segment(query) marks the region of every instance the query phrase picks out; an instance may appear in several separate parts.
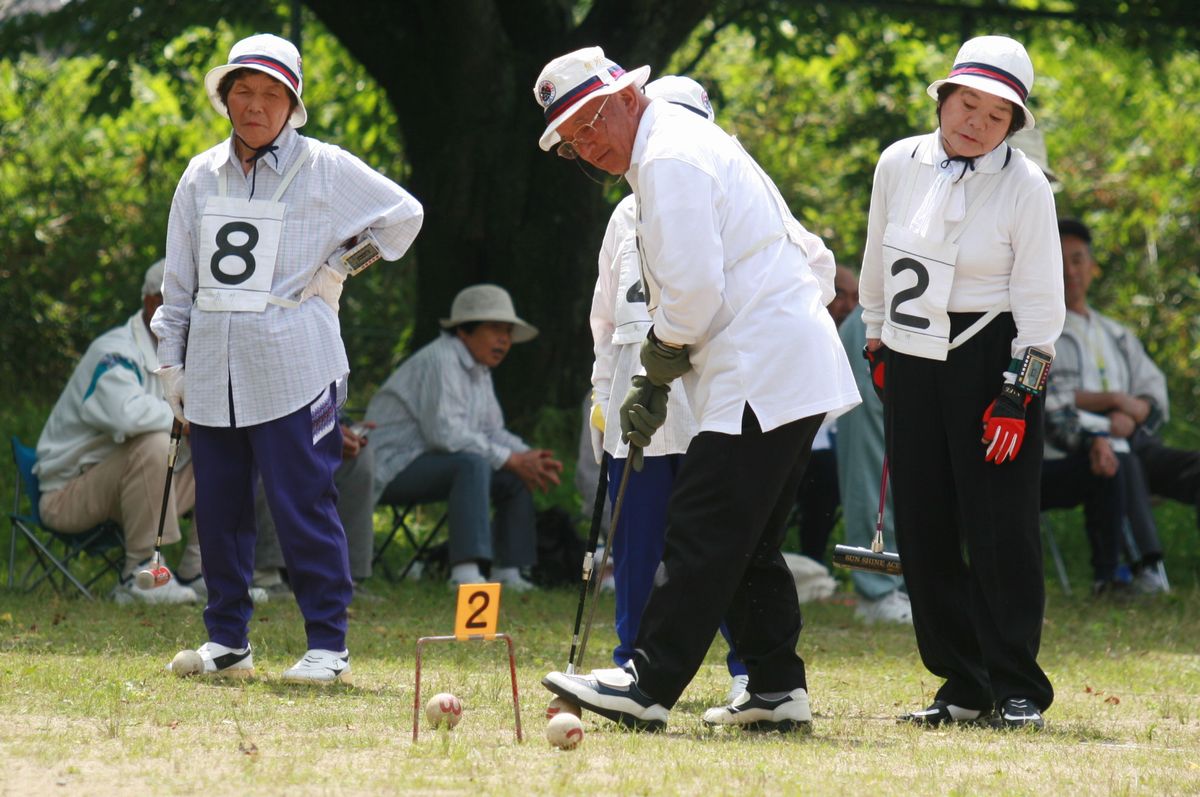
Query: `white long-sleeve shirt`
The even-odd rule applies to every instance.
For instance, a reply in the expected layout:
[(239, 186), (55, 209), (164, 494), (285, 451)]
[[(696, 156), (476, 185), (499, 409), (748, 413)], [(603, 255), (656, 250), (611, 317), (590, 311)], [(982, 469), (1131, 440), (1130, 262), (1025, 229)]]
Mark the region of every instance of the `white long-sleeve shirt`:
[[(981, 177), (999, 173), (1001, 182), (971, 219), (958, 240), (958, 256), (947, 308), (948, 312), (986, 312), (995, 308), (1012, 312), (1018, 332), (1012, 344), (1012, 357), (1022, 357), (1028, 347), (1034, 346), (1051, 354), (1063, 325), (1065, 310), (1060, 242), (1052, 189), (1040, 169), (1016, 149), (1003, 144), (975, 161), (976, 174), (963, 185), (967, 207), (987, 184)], [(937, 159), (942, 150), (936, 133), (899, 140), (883, 151), (876, 168), (859, 291), (868, 338), (881, 338), (884, 319), (884, 286), (887, 276), (883, 255), (883, 238), (888, 222), (907, 227), (937, 174)], [(919, 165), (914, 184), (908, 184), (907, 176), (914, 157)]]
[(173, 415), (155, 371), (158, 366), (155, 345), (139, 311), (123, 325), (110, 330), (93, 341), (78, 364), (51, 412), (37, 443), (37, 462), (34, 468), (44, 493), (60, 489), (93, 465), (107, 458), (129, 438), (152, 432), (167, 432), (172, 428)]
[[(648, 312), (638, 259), (635, 230), (635, 199), (631, 194), (620, 201), (609, 220), (598, 259), (598, 273), (590, 315), (595, 357), (592, 375), (593, 401), (603, 409), (605, 421), (603, 448), (616, 459), (628, 457), (628, 444), (621, 440), (620, 407), (631, 385), (632, 376), (645, 373), (640, 360), (641, 345), (652, 323)], [(698, 428), (684, 391), (677, 385), (669, 394), (666, 424), (654, 434), (644, 456), (659, 456), (685, 453)]]
[(643, 267), (648, 278), (655, 335), (666, 343), (687, 344), (693, 370), (682, 378), (700, 430), (740, 435), (744, 405), (749, 404), (764, 431), (819, 413), (839, 414), (860, 401), (845, 353), (825, 305), (832, 296), (831, 280), (827, 298), (805, 255), (807, 247), (791, 241), (770, 184), (742, 148), (718, 127), (677, 106), (656, 99), (645, 109), (636, 134), (628, 177), (638, 202), (637, 232)]
[(381, 491), (416, 458), (427, 452), (466, 452), (480, 455), (496, 470), (502, 468), (511, 454), (530, 450), (521, 438), (505, 429), (502, 411), (495, 393), (490, 368), (476, 361), (462, 341), (452, 334), (444, 333), (409, 357), (384, 383), (368, 404), (366, 420), (376, 424), (370, 439), (374, 455), (377, 490)]
[(151, 324), (159, 340), (159, 358), (164, 365), (185, 365), (185, 414), (189, 421), (218, 428), (230, 426), (230, 390), (238, 427), (279, 419), (314, 400), (320, 391), (347, 374), (349, 369), (336, 313), (323, 301), (307, 301), (291, 308), (269, 304), (263, 312), (205, 311), (196, 306), (200, 225), (207, 198), (218, 194), (218, 179), (223, 171), (229, 198), (250, 198), (253, 183), (255, 200), (271, 198), (297, 157), (309, 157), (309, 163), (298, 172), (279, 200), (287, 205), (270, 294), (295, 301), (323, 264), (351, 238), (371, 235), (386, 260), (398, 260), (410, 247), (422, 224), (422, 205), (405, 190), (340, 148), (301, 136), (288, 126), (274, 142), (280, 149), (260, 159), (255, 170), (244, 174), (231, 139), (193, 158), (177, 186), (169, 217), (162, 305)]

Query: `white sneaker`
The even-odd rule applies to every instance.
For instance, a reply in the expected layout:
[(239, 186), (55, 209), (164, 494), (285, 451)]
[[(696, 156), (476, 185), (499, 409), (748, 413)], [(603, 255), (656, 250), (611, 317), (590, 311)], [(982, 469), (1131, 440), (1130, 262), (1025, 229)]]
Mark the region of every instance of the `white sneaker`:
[[(235, 649), (210, 641), (202, 645), (197, 651), (203, 663), (203, 669), (200, 674), (207, 676), (220, 676), (234, 678), (247, 678), (254, 675), (254, 668), (251, 648), (248, 644), (244, 649)], [(167, 670), (172, 670), (171, 663), (167, 663)]]
[(860, 598), (855, 614), (867, 624), (881, 623), (912, 624), (912, 610), (908, 595), (904, 592), (897, 589), (876, 600), (871, 600)]
[(710, 708), (704, 713), (702, 721), (709, 726), (735, 726), (752, 730), (807, 731), (811, 729), (812, 717), (806, 688), (796, 688), (780, 698), (771, 699), (745, 691), (736, 702), (725, 706)]
[(137, 586), (132, 576), (127, 579), (123, 580), (113, 589), (112, 598), (118, 605), (128, 605), (133, 603), (160, 604), (187, 604), (196, 603), (199, 599), (195, 591), (189, 587), (181, 585), (176, 578), (172, 577), (167, 583), (159, 587), (144, 589)]
[(493, 569), (491, 581), (502, 584), (506, 590), (510, 592), (521, 593), (536, 589), (535, 585), (522, 577), (518, 569), (514, 567), (498, 567)]
[(282, 680), (293, 683), (326, 685), (336, 683), (351, 685), (352, 682), (348, 651), (337, 652), (319, 649), (310, 649), (298, 662), (282, 674)]
[(472, 561), (452, 566), (450, 575), (447, 581), (448, 586), (451, 590), (455, 590), (459, 585), (465, 585), (486, 583), (487, 579), (483, 575), (479, 568), (478, 564)]
[[(208, 592), (205, 580), (202, 575), (198, 575), (192, 579), (186, 580), (182, 579), (176, 575), (175, 578), (180, 584), (194, 590), (200, 603), (207, 603), (208, 597)], [(260, 587), (252, 586), (249, 590), (249, 596), (255, 605), (263, 604), (269, 602), (269, 592), (265, 589)]]
[(1166, 580), (1161, 570), (1161, 563), (1143, 567), (1139, 573), (1132, 580), (1131, 587), (1136, 594), (1146, 595), (1161, 594), (1169, 591)]
[(730, 705), (734, 703), (747, 691), (748, 685), (748, 674), (733, 675), (731, 679), (731, 685), (727, 697), (726, 704)]

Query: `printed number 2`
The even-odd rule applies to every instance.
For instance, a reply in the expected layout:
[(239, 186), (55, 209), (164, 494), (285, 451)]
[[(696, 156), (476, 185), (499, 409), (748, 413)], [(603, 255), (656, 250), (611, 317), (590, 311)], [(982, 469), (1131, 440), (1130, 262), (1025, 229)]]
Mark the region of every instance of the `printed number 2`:
[(892, 276), (897, 276), (903, 271), (910, 270), (915, 272), (917, 281), (912, 287), (897, 292), (893, 297), (890, 307), (890, 315), (893, 322), (916, 329), (927, 329), (931, 324), (930, 319), (898, 311), (898, 307), (906, 301), (920, 297), (926, 290), (930, 282), (928, 272), (924, 265), (920, 262), (911, 258), (901, 258), (893, 263), (891, 270)]
[[(216, 280), (226, 285), (237, 285), (249, 279), (254, 273), (256, 266), (253, 250), (259, 239), (259, 232), (255, 226), (245, 221), (233, 221), (225, 224), (215, 233), (217, 248), (210, 261), (210, 270)], [(231, 256), (239, 257), (245, 264), (245, 268), (239, 273), (231, 274), (221, 269), (220, 264), (222, 259)], [(241, 245), (232, 245), (229, 239), (233, 233), (243, 233), (247, 238)]]
[(486, 610), (490, 602), (488, 594), (484, 592), (476, 592), (471, 594), (467, 602), (473, 606), (479, 598), (479, 606), (468, 618), (465, 624), (468, 629), (487, 628), (487, 623), (478, 619), (482, 613)]

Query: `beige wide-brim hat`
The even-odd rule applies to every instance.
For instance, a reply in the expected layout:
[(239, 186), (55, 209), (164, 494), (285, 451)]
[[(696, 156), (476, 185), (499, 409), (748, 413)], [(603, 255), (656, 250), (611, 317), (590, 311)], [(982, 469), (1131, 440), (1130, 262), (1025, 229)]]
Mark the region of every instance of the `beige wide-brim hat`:
[(466, 322), (490, 322), (513, 323), (512, 337), (512, 343), (522, 343), (533, 339), (538, 333), (537, 328), (517, 316), (510, 296), (506, 290), (498, 286), (490, 284), (481, 284), (468, 287), (459, 292), (453, 301), (449, 318), (438, 320), (442, 329), (449, 329)]
[(588, 47), (561, 56), (548, 63), (541, 72), (533, 88), (535, 98), (543, 110), (547, 127), (538, 140), (541, 150), (548, 151), (562, 140), (556, 130), (569, 119), (590, 99), (615, 93), (632, 84), (640, 88), (646, 84), (651, 71), (649, 66), (643, 66), (628, 72), (604, 55), (601, 47)]
[(946, 83), (962, 85), (1005, 99), (1023, 109), (1025, 117), (1024, 130), (1035, 128), (1035, 117), (1025, 104), (1035, 81), (1033, 65), (1023, 45), (1006, 36), (982, 36), (971, 39), (962, 45), (955, 58), (954, 65), (946, 78), (932, 82), (927, 89), (928, 95), (936, 100), (939, 88)]
[(257, 34), (237, 42), (231, 49), (227, 64), (213, 68), (205, 76), (205, 90), (212, 106), (223, 116), (228, 116), (228, 111), (218, 92), (220, 81), (227, 73), (244, 68), (262, 72), (284, 84), (298, 103), (289, 118), (289, 124), (294, 128), (302, 127), (307, 122), (307, 111), (301, 98), (303, 87), (302, 61), (298, 50), (290, 41), (271, 34)]

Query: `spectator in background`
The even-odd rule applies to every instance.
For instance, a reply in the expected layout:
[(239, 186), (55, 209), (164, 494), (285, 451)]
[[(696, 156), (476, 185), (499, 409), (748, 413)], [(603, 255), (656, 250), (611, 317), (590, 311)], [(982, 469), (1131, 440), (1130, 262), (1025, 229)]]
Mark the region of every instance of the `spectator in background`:
[[(530, 448), (521, 438), (506, 429), (490, 372), (504, 361), (512, 344), (533, 340), (538, 330), (516, 315), (509, 293), (497, 285), (481, 284), (465, 288), (454, 298), (449, 318), (440, 321), (444, 333), (404, 361), (370, 400), (365, 419), (376, 426), (373, 434), (377, 502), (404, 504), (414, 501), (448, 502), (450, 586), (496, 581), (515, 592), (534, 588), (519, 571), (536, 563), (536, 530), (532, 492), (559, 484), (562, 465), (549, 450)], [(494, 532), (488, 504), (495, 503)], [(490, 578), (486, 579), (480, 566), (490, 564)]]
[[(1090, 472), (1109, 481), (1101, 491), (1120, 495), (1105, 495), (1097, 507), (1084, 506), (1094, 558), (1115, 567), (1123, 518), (1128, 517), (1134, 541), (1134, 590), (1143, 593), (1158, 593), (1167, 589), (1162, 559), (1163, 552), (1149, 507), (1149, 494), (1165, 496), (1197, 507), (1200, 520), (1200, 452), (1167, 447), (1157, 433), (1170, 415), (1165, 377), (1131, 331), (1087, 304), (1087, 292), (1099, 269), (1092, 252), (1090, 230), (1078, 220), (1066, 219), (1059, 221), (1067, 316), (1047, 394), (1047, 451), (1078, 460), (1081, 452), (1088, 451)], [(1054, 491), (1073, 477), (1065, 466), (1054, 466), (1043, 477), (1044, 490)], [(1102, 526), (1107, 532), (1098, 539), (1091, 527)], [(1110, 487), (1115, 477), (1121, 488), (1117, 492)]]
[[(796, 510), (800, 542), (800, 553), (819, 563), (824, 563), (824, 558), (841, 503), (838, 480), (838, 460), (835, 443), (839, 419), (827, 418), (822, 424), (813, 443), (811, 457), (797, 493)], [(839, 329), (850, 312), (858, 306), (858, 280), (854, 272), (843, 266), (837, 266), (834, 279), (835, 296), (827, 309)]]
[[(142, 308), (124, 324), (103, 334), (89, 346), (52, 411), (39, 438), (35, 469), (42, 491), (39, 513), (48, 526), (65, 533), (83, 532), (105, 521), (117, 521), (124, 531), (125, 565), (112, 597), (119, 603), (193, 603), (199, 598), (194, 590), (180, 582), (200, 577), (200, 556), (194, 528), (174, 578), (158, 588), (142, 589), (133, 582), (136, 572), (147, 566), (156, 544), (173, 416), (158, 376), (157, 340), (148, 324), (162, 301), (163, 261), (159, 260), (146, 271), (142, 287)], [(193, 507), (195, 491), (188, 447), (182, 442), (174, 471), (163, 531), (164, 544), (180, 540), (179, 518)]]

